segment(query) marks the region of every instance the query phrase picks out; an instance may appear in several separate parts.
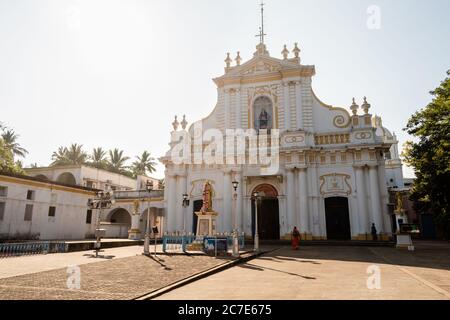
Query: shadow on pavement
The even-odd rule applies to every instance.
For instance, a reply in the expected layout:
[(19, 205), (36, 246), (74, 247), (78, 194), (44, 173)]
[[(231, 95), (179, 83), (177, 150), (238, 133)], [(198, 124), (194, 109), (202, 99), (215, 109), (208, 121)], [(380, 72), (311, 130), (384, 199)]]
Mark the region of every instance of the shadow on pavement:
[(278, 272), (289, 275), (304, 278), (302, 279), (312, 280), (316, 280), (316, 278), (314, 277), (310, 277), (294, 273), (280, 270), (267, 267), (258, 266), (251, 264), (247, 263), (245, 264), (239, 265), (239, 267), (247, 269), (249, 269), (257, 271), (263, 271), (268, 270)]
[(391, 247), (335, 246), (302, 246), (299, 251), (294, 251), (289, 247), (286, 246), (275, 252), (259, 258), (274, 261), (278, 260), (295, 261), (306, 263), (320, 264), (319, 260), (331, 260), (353, 262), (364, 262), (368, 263), (394, 265), (425, 268), (444, 270), (450, 270), (450, 242), (438, 241), (420, 241), (416, 240), (414, 243), (416, 251), (411, 252), (405, 249), (399, 249)]

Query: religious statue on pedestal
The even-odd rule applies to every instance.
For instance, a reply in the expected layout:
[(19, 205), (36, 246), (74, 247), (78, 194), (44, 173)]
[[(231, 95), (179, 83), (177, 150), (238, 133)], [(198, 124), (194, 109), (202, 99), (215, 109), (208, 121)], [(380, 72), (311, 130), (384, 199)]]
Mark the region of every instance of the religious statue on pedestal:
[(195, 213), (198, 217), (197, 226), (197, 231), (196, 236), (206, 236), (210, 235), (211, 236), (216, 234), (216, 220), (218, 213), (214, 211), (212, 206), (213, 190), (212, 186), (210, 182), (206, 182), (203, 189), (203, 205), (200, 211)]
[(212, 200), (213, 192), (211, 184), (208, 182), (206, 182), (205, 186), (204, 184), (203, 195), (203, 205), (201, 209), (201, 212), (204, 213), (213, 212), (212, 204)]
[(263, 109), (260, 114), (259, 119), (259, 129), (268, 129), (269, 125), (269, 114), (265, 111), (267, 110)]

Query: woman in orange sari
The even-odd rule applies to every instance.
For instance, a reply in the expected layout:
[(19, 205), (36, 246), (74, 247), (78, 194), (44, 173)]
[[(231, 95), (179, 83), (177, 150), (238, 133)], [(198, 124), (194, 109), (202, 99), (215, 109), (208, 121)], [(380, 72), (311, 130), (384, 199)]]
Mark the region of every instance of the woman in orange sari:
[(294, 250), (298, 250), (300, 239), (300, 233), (297, 228), (298, 227), (294, 227), (294, 229), (291, 236), (292, 249)]

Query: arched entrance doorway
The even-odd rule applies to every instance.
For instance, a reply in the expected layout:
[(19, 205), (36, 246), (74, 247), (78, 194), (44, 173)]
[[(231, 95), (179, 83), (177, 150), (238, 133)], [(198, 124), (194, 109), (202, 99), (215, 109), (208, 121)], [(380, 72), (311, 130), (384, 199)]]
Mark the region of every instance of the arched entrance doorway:
[[(259, 192), (262, 196), (261, 201), (258, 202), (258, 230), (259, 238), (263, 240), (279, 240), (280, 238), (279, 206), (278, 199), (278, 193), (276, 189), (271, 185), (267, 184), (262, 184), (255, 188), (252, 193)], [(254, 238), (255, 232), (255, 210), (255, 201), (252, 201), (252, 234)]]
[(131, 227), (131, 215), (126, 209), (122, 208), (113, 209), (107, 216), (105, 223), (102, 223), (102, 228), (106, 228), (106, 237), (109, 238), (124, 238), (122, 239), (128, 238), (128, 232)]
[(325, 199), (326, 224), (327, 230), (327, 236), (328, 240), (351, 240), (350, 220), (349, 213), (349, 209), (348, 198), (342, 197), (333, 197)]

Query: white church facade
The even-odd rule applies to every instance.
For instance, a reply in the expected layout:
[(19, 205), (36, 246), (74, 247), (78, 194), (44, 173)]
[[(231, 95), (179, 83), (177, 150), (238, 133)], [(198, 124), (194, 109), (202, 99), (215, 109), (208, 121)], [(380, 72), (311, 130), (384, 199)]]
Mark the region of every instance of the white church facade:
[[(370, 240), (373, 224), (381, 238), (386, 239), (392, 235), (391, 217), (388, 213), (388, 186), (402, 185), (402, 165), (398, 155), (396, 137), (382, 126), (381, 118), (372, 116), (370, 106), (365, 97), (360, 106), (355, 102), (347, 109), (328, 105), (320, 101), (312, 89), (312, 79), (315, 74), (315, 66), (301, 64), (300, 51), (296, 43), (291, 57), (286, 45), (279, 59), (270, 56), (263, 41), (258, 46), (253, 58), (243, 64), (239, 52), (233, 64), (229, 54), (226, 60), (225, 74), (214, 79), (218, 93), (217, 105), (208, 117), (194, 123), (188, 128), (185, 120), (180, 125), (176, 119), (171, 137), (170, 150), (160, 159), (166, 167), (164, 205), (166, 209), (166, 231), (178, 231), (195, 232), (197, 220), (195, 213), (202, 207), (202, 191), (205, 183), (210, 182), (213, 188), (213, 207), (218, 213), (217, 232), (230, 232), (235, 229), (249, 236), (254, 235), (256, 222), (254, 193), (258, 191), (261, 198), (257, 205), (259, 239), (289, 239), (294, 225), (299, 228), (303, 239), (310, 240), (340, 239), (345, 240)], [(276, 142), (279, 161), (274, 172), (264, 172), (259, 165), (229, 163), (225, 161), (211, 164), (173, 161), (173, 151), (182, 135), (194, 140), (198, 133), (194, 129), (199, 125), (203, 131), (214, 129), (225, 134), (227, 129), (254, 129), (256, 134), (280, 132)], [(183, 206), (183, 195), (187, 195), (190, 201), (189, 206)], [(248, 158), (251, 150), (247, 142), (245, 154)], [(201, 148), (208, 148), (207, 143), (202, 142)], [(235, 192), (233, 182), (239, 183)]]

